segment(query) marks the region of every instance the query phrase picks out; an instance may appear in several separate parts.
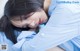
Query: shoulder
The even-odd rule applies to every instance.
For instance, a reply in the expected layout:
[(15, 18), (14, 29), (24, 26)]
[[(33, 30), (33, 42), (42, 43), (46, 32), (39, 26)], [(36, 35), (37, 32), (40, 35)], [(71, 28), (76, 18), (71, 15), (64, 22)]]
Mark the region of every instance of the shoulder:
[(0, 32), (0, 43), (2, 43), (4, 38), (4, 33), (2, 32)]

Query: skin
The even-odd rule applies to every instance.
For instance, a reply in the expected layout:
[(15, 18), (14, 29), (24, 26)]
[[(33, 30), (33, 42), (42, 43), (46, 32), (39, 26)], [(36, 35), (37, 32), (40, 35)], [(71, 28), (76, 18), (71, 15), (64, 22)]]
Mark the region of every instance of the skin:
[[(33, 13), (29, 14), (32, 16), (30, 16), (26, 19), (22, 18), (24, 19), (20, 20), (21, 19), (16, 17), (15, 19), (10, 20), (14, 26), (22, 28), (25, 28), (27, 24), (31, 29), (32, 27), (31, 31), (35, 30), (35, 28), (41, 24), (46, 22), (48, 18), (45, 12), (48, 12), (48, 9), (51, 2), (51, 0), (45, 0), (44, 3), (44, 10), (42, 10), (38, 12)], [(58, 47), (54, 47), (56, 48), (49, 49), (45, 51), (53, 51), (57, 50), (60, 51), (64, 51), (64, 50)], [(22, 17), (25, 17), (23, 16), (27, 17), (27, 15), (22, 15)]]
[[(46, 0), (44, 1), (44, 10), (41, 10), (41, 11), (37, 12), (34, 13), (34, 14), (32, 13), (30, 14), (31, 16), (28, 17), (27, 19), (24, 19), (24, 18), (21, 21), (20, 18), (16, 16), (16, 18), (15, 19), (10, 20), (14, 26), (19, 27), (19, 28), (25, 28), (27, 26), (31, 28), (35, 28), (41, 24), (46, 22), (48, 18), (47, 18), (47, 16), (45, 12), (47, 12), (48, 11), (48, 8), (51, 2), (51, 0)], [(26, 15), (22, 15), (23, 18), (24, 16), (27, 17)], [(18, 20), (16, 20), (17, 18)], [(33, 15), (32, 14), (33, 14)]]
[[(37, 12), (34, 14), (33, 15), (31, 14), (32, 16), (30, 16), (30, 18), (23, 20), (22, 21), (20, 20), (19, 22), (18, 20), (14, 20), (15, 19), (11, 20), (12, 24), (15, 25), (16, 27), (22, 27), (23, 24), (25, 24), (27, 22), (27, 20), (31, 20), (31, 21), (28, 21), (28, 22), (30, 22), (30, 23), (28, 23), (29, 24), (32, 23), (33, 24), (32, 22), (33, 22), (32, 20), (35, 20), (36, 25), (39, 22), (40, 19), (43, 20), (41, 21), (41, 24), (42, 22), (46, 22), (47, 19), (46, 17), (47, 17), (46, 14), (44, 13), (44, 15), (43, 14), (41, 14), (42, 12), (39, 12), (39, 13)], [(50, 4), (50, 0), (45, 0), (45, 2), (44, 2), (44, 9), (47, 13), (48, 8)], [(66, 50), (60, 49), (59, 47), (54, 47), (54, 48), (48, 49), (46, 51), (56, 51), (57, 50), (57, 51), (65, 51)], [(36, 27), (36, 26), (28, 25), (33, 28)], [(33, 19), (33, 15), (35, 16), (36, 15), (36, 17)], [(37, 17), (41, 17), (41, 18), (37, 18)], [(43, 16), (40, 16), (40, 15), (43, 15)], [(19, 19), (19, 18), (16, 18), (16, 19)], [(22, 16), (24, 16), (23, 14)], [(3, 3), (2, 3), (4, 5)], [(39, 26), (37, 25), (37, 26)], [(44, 12), (44, 11), (43, 11)], [(37, 15), (36, 14), (37, 14)], [(25, 27), (25, 26), (24, 26)], [(33, 29), (32, 29), (33, 30)]]
[[(14, 26), (21, 28), (26, 28), (27, 26), (33, 29), (40, 25), (41, 24), (47, 22), (47, 18), (48, 19), (46, 14), (44, 10), (39, 10), (41, 11), (31, 13), (29, 17), (27, 18), (26, 19), (27, 15), (22, 15), (21, 17), (23, 17), (21, 21), (20, 18), (20, 17), (15, 17), (15, 19), (12, 19), (11, 22)], [(25, 16), (25, 17), (24, 18), (24, 16)]]

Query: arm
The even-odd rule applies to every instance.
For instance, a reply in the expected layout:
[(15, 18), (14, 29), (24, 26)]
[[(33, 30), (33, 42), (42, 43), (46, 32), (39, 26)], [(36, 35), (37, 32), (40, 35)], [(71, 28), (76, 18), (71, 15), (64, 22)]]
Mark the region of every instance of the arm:
[[(43, 51), (49, 48), (54, 47), (60, 44), (72, 39), (73, 38), (77, 36), (79, 36), (78, 25), (78, 23), (75, 24), (74, 22), (75, 20), (74, 21), (75, 17), (76, 16), (72, 16), (73, 13), (68, 9), (64, 7), (56, 7), (56, 10), (55, 8), (54, 13), (53, 11), (48, 22), (45, 27), (41, 29), (39, 33), (32, 39), (30, 41), (26, 41), (23, 46), (22, 49), (24, 51), (24, 50), (29, 51)], [(76, 20), (79, 19), (78, 16)]]

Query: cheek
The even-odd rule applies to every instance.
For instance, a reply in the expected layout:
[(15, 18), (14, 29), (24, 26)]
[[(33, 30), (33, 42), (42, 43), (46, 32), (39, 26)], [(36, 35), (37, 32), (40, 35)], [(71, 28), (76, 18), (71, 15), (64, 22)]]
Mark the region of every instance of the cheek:
[(47, 22), (48, 18), (46, 14), (45, 14), (40, 18), (40, 22), (43, 23)]
[(20, 27), (21, 28), (22, 27), (22, 23), (20, 22), (15, 21), (13, 22), (12, 20), (12, 25), (14, 25), (16, 27)]

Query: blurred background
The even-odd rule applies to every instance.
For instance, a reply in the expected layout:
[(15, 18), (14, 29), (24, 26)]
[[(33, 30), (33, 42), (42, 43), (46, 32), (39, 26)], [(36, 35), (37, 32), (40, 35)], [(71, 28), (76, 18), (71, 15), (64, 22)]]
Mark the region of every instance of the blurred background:
[(1, 18), (4, 12), (3, 13), (5, 4), (7, 1), (7, 0), (0, 0), (0, 18)]

